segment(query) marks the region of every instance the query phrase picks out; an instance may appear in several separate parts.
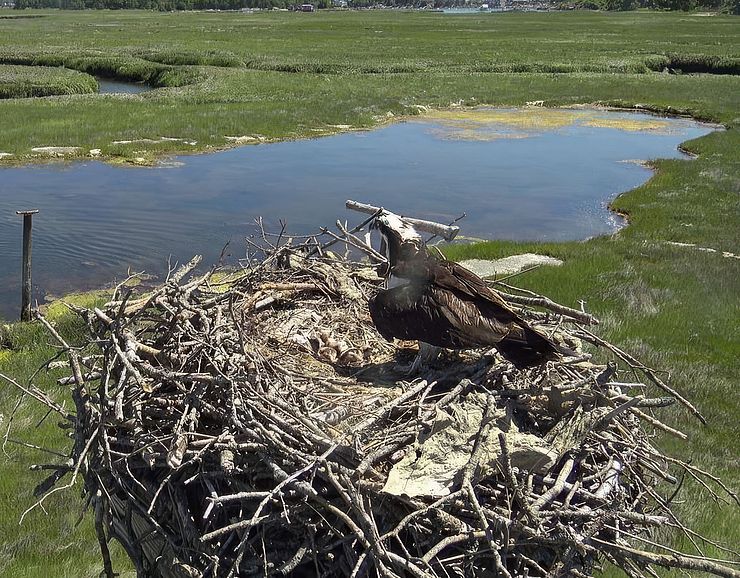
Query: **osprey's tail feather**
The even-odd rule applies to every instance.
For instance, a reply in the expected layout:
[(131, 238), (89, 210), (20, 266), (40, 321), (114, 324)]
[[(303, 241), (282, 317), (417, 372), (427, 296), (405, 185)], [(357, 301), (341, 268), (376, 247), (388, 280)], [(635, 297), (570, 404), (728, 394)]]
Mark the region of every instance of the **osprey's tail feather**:
[(561, 354), (567, 354), (572, 352), (567, 351), (536, 331), (525, 326), (519, 331), (513, 332), (497, 343), (496, 348), (503, 357), (519, 369), (540, 365), (549, 360), (558, 359)]

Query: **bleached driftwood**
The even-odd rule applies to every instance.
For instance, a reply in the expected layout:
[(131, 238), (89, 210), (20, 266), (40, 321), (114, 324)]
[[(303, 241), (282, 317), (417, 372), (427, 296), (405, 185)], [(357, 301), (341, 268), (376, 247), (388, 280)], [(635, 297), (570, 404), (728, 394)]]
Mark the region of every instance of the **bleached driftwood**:
[[(402, 217), (407, 221), (413, 225), (417, 230), (430, 233), (439, 236), (448, 241), (452, 240), (456, 237), (460, 230), (459, 226), (453, 225), (446, 225), (426, 220), (418, 219), (411, 217)], [(346, 208), (355, 211), (371, 215), (378, 214), (385, 209), (371, 205), (351, 200), (346, 200)]]

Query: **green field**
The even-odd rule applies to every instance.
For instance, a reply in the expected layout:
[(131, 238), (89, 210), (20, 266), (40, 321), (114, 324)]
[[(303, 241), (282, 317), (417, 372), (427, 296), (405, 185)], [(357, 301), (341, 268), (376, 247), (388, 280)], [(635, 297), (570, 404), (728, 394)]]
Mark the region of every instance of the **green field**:
[[(298, 138), (341, 130), (334, 125), (369, 128), (426, 107), (448, 107), (451, 103), (511, 106), (539, 99), (549, 106), (596, 103), (686, 114), (724, 124), (727, 129), (683, 145), (698, 158), (655, 162), (657, 174), (643, 186), (616, 199), (615, 208), (629, 215), (631, 225), (616, 235), (575, 243), (547, 244), (500, 242), (450, 248), (452, 257), (496, 257), (530, 250), (564, 259), (561, 268), (543, 268), (519, 277), (517, 282), (574, 307), (580, 300), (603, 321), (599, 332), (651, 364), (670, 372), (670, 382), (702, 410), (710, 424), (703, 426), (680, 409), (671, 410), (668, 421), (690, 435), (688, 443), (661, 437), (663, 447), (724, 478), (731, 487), (740, 487), (740, 397), (737, 392), (740, 348), (740, 217), (740, 21), (737, 17), (666, 13), (571, 13), (456, 15), (396, 12), (238, 13), (48, 12), (37, 18), (0, 18), (0, 80), (29, 78), (28, 66), (43, 65), (148, 82), (158, 89), (135, 96), (72, 94), (57, 97), (0, 100), (0, 151), (14, 154), (0, 160), (0, 166), (34, 161), (30, 148), (41, 146), (80, 146), (84, 152), (97, 147), (112, 162), (182, 151), (183, 142), (112, 144), (116, 140), (173, 137), (198, 143), (187, 151), (229, 147), (227, 136), (261, 136), (268, 140)], [(19, 527), (20, 514), (33, 503), (32, 490), (44, 473), (28, 472), (28, 465), (57, 458), (6, 442), (0, 488), (0, 576), (92, 578), (102, 570), (89, 518), (75, 530), (79, 490), (50, 502), (45, 513), (34, 509)], [(700, 486), (687, 479), (677, 509), (690, 527), (731, 548), (740, 542), (740, 507), (715, 504)], [(39, 327), (15, 325), (3, 330), (0, 372), (24, 380), (54, 353)], [(34, 406), (26, 401), (12, 423), (11, 437), (55, 448), (64, 444), (63, 433)], [(73, 72), (39, 67), (39, 79), (63, 93)], [(2, 383), (0, 397), (3, 432), (17, 401), (16, 391)], [(54, 313), (62, 329), (73, 336), (77, 329), (60, 307)], [(42, 372), (36, 382), (62, 399), (65, 394)], [(709, 544), (703, 552), (722, 559), (733, 556)], [(676, 537), (674, 546), (695, 554), (688, 539)], [(26, 16), (30, 13), (4, 11), (3, 16)], [(125, 569), (120, 551), (115, 562)]]

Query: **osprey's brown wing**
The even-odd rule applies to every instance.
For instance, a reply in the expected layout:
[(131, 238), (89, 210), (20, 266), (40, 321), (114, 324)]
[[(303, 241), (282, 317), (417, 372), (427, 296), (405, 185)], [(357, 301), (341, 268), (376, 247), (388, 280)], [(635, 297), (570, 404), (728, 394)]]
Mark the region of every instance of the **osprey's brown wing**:
[(475, 300), (481, 299), (490, 303), (500, 310), (502, 315), (510, 314), (513, 319), (520, 320), (518, 316), (511, 310), (501, 296), (487, 285), (484, 280), (470, 270), (455, 262), (446, 260), (437, 260), (430, 269), (433, 283), (444, 288), (462, 293)]
[(471, 347), (494, 346), (513, 332), (520, 332), (519, 318), (498, 295), (491, 291), (480, 278), (473, 273), (449, 261), (438, 261), (430, 269), (430, 280), (427, 291), (429, 300), (434, 303), (434, 307), (440, 310), (453, 328), (458, 347)]
[(488, 287), (482, 279), (467, 269), (453, 262), (447, 261), (439, 261), (430, 268), (431, 280), (428, 290), (431, 298), (439, 307), (453, 328), (451, 332), (454, 341), (459, 343), (458, 347), (470, 347), (495, 346), (504, 357), (520, 368), (539, 364), (556, 357), (557, 348), (550, 340), (528, 326), (526, 322), (510, 309), (502, 297)]
[(369, 302), (371, 316), (379, 332), (387, 339), (420, 340), (436, 346), (457, 349), (485, 347), (495, 347), (507, 359), (520, 368), (540, 364), (555, 357), (556, 348), (552, 342), (531, 328), (507, 306), (504, 300), (473, 273), (458, 265), (447, 261), (430, 262), (427, 279), (415, 279), (407, 284), (378, 292)]
[(395, 338), (406, 340), (420, 340), (433, 345), (450, 348), (473, 347), (469, 345), (460, 345), (451, 338), (451, 332), (454, 328), (437, 302), (430, 298), (430, 286), (426, 284), (410, 283), (385, 290), (381, 290), (369, 300), (369, 310), (375, 326), (381, 335), (388, 340)]

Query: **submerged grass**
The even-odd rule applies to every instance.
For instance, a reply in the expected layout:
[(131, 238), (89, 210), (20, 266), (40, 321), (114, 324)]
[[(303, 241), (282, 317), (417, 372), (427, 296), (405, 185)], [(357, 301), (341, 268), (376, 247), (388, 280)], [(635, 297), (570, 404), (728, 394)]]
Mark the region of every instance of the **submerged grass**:
[(643, 116), (634, 118), (609, 116), (602, 110), (551, 109), (536, 106), (528, 108), (510, 109), (481, 107), (471, 108), (439, 109), (423, 113), (421, 120), (426, 121), (433, 120), (440, 127), (434, 129), (434, 134), (442, 138), (479, 141), (516, 138), (524, 138), (577, 125), (600, 128), (608, 128), (634, 132), (666, 133), (671, 130), (671, 123), (664, 118)]
[[(267, 139), (299, 138), (337, 130), (335, 125), (369, 128), (396, 117), (455, 104), (513, 106), (541, 100), (546, 107), (595, 103), (688, 115), (725, 124), (727, 129), (684, 144), (697, 160), (654, 160), (656, 174), (647, 184), (616, 199), (612, 206), (629, 217), (631, 225), (612, 237), (569, 243), (518, 243), (502, 241), (449, 248), (450, 256), (490, 258), (533, 250), (565, 260), (563, 267), (536, 269), (517, 281), (574, 307), (580, 300), (601, 319), (605, 336), (670, 374), (672, 384), (698, 405), (710, 422), (704, 428), (676, 408), (672, 422), (691, 436), (687, 445), (662, 437), (660, 444), (725, 478), (735, 489), (740, 485), (738, 381), (740, 260), (724, 253), (740, 254), (740, 80), (735, 76), (740, 43), (736, 17), (697, 18), (689, 14), (641, 13), (510, 14), (455, 16), (375, 11), (307, 14), (175, 13), (110, 12), (32, 13), (54, 17), (0, 20), (0, 63), (57, 66), (170, 86), (140, 95), (83, 95), (0, 101), (0, 151), (15, 154), (0, 161), (5, 164), (32, 160), (30, 149), (41, 144), (99, 149), (113, 160), (178, 152), (184, 145), (175, 141), (113, 145), (113, 141), (178, 137), (191, 142), (188, 151), (231, 146), (227, 136), (260, 136)], [(18, 527), (17, 518), (32, 502), (31, 489), (41, 476), (26, 465), (54, 457), (6, 443), (0, 487), (0, 576), (96, 576), (101, 568), (89, 519), (72, 532), (78, 505), (68, 497), (49, 503), (48, 514), (35, 510)], [(687, 499), (678, 506), (691, 527), (729, 546), (740, 543), (740, 514), (736, 507), (718, 507), (687, 479)], [(0, 348), (0, 371), (23, 381), (55, 352), (37, 326), (11, 325)], [(59, 447), (64, 436), (30, 404), (23, 403), (13, 423), (12, 435), (42, 445)], [(0, 410), (6, 426), (18, 398), (15, 391), (0, 384)], [(527, 114), (527, 123), (556, 123), (560, 112), (539, 111)], [(53, 317), (73, 340), (77, 328), (66, 312), (54, 310)], [(37, 381), (61, 399), (65, 396), (43, 372)], [(709, 544), (704, 552), (720, 557), (728, 556)], [(676, 537), (676, 545), (691, 551), (691, 545)], [(115, 564), (124, 569), (120, 551)], [(464, 197), (453, 201), (464, 209)], [(453, 113), (464, 119), (464, 108)]]

